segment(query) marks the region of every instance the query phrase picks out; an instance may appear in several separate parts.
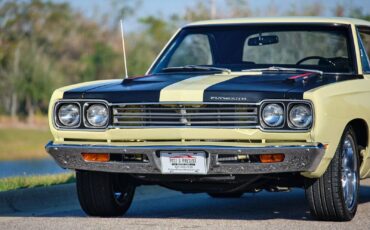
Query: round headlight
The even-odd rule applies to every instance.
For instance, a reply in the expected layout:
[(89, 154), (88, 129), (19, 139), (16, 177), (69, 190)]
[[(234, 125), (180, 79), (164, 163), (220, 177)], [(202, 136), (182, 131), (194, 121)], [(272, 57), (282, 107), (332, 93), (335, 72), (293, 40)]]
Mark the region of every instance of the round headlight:
[(268, 104), (263, 108), (262, 115), (263, 122), (268, 126), (272, 127), (276, 127), (282, 125), (284, 120), (284, 110), (282, 106), (278, 104)]
[(312, 111), (310, 107), (308, 105), (304, 104), (298, 104), (300, 105), (296, 105), (291, 108), (289, 114), (289, 119), (292, 125), (297, 128), (305, 128), (309, 127), (312, 123), (313, 119)]
[(107, 125), (109, 118), (109, 114), (108, 109), (105, 105), (99, 104), (90, 105), (86, 112), (86, 118), (89, 124), (95, 127), (103, 127)]
[(80, 120), (80, 109), (78, 105), (76, 104), (64, 104), (60, 106), (58, 110), (58, 119), (60, 124), (67, 127), (73, 127), (79, 124)]

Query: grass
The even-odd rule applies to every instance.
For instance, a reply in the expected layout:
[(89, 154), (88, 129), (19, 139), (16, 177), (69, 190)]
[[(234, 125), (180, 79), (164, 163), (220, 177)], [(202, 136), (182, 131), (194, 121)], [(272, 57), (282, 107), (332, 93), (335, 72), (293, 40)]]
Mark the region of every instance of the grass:
[(44, 187), (55, 185), (62, 184), (72, 183), (75, 182), (75, 177), (73, 173), (65, 173), (63, 174), (52, 175), (38, 176), (17, 177), (13, 177), (1, 179), (0, 180), (0, 192), (2, 192), (12, 190), (25, 188)]
[(44, 158), (48, 156), (44, 148), (45, 144), (52, 139), (52, 135), (48, 129), (38, 129), (16, 128), (0, 128), (0, 161), (9, 160), (39, 159)]

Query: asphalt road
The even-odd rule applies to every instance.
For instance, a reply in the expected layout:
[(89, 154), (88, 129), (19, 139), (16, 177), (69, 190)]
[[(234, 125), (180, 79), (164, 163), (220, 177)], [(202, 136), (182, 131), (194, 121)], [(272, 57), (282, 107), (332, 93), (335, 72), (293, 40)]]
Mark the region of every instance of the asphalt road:
[(246, 194), (240, 199), (213, 199), (204, 194), (184, 194), (153, 186), (139, 187), (132, 206), (124, 218), (96, 218), (86, 217), (79, 207), (75, 193), (74, 185), (66, 185), (55, 188), (22, 191), (15, 194), (7, 193), (0, 194), (0, 203), (3, 207), (0, 211), (0, 229), (80, 229), (202, 229), (337, 229), (370, 229), (370, 179), (362, 182), (361, 191), (361, 203), (354, 221), (344, 223), (315, 221), (311, 219), (306, 204), (303, 191), (298, 189), (290, 192), (278, 193), (263, 192), (256, 194)]

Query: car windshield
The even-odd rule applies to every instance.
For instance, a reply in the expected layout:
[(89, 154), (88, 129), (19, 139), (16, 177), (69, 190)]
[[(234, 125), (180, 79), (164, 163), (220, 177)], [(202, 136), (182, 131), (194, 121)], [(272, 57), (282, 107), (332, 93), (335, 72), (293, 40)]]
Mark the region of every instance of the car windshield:
[(173, 72), (209, 71), (218, 68), (227, 69), (233, 71), (247, 71), (253, 69), (259, 69), (275, 67), (305, 69), (309, 69), (332, 73), (354, 73), (354, 61), (352, 57), (352, 51), (349, 38), (349, 28), (345, 26), (331, 25), (310, 25), (306, 24), (282, 25), (268, 25), (254, 24), (252, 25), (196, 26), (184, 28), (167, 47), (150, 70), (150, 73)]

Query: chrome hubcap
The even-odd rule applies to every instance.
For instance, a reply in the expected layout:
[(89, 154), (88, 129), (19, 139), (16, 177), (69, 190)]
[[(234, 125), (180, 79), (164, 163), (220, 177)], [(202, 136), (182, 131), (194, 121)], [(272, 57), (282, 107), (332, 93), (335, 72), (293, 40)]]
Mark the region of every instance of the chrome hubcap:
[(128, 192), (114, 192), (114, 198), (117, 204), (122, 205), (124, 205), (126, 202), (128, 198), (129, 194)]
[(345, 204), (348, 210), (352, 210), (355, 205), (357, 197), (358, 191), (358, 176), (357, 163), (357, 159), (355, 151), (354, 142), (353, 138), (349, 134), (345, 139), (343, 143), (342, 150), (342, 177), (341, 179)]

